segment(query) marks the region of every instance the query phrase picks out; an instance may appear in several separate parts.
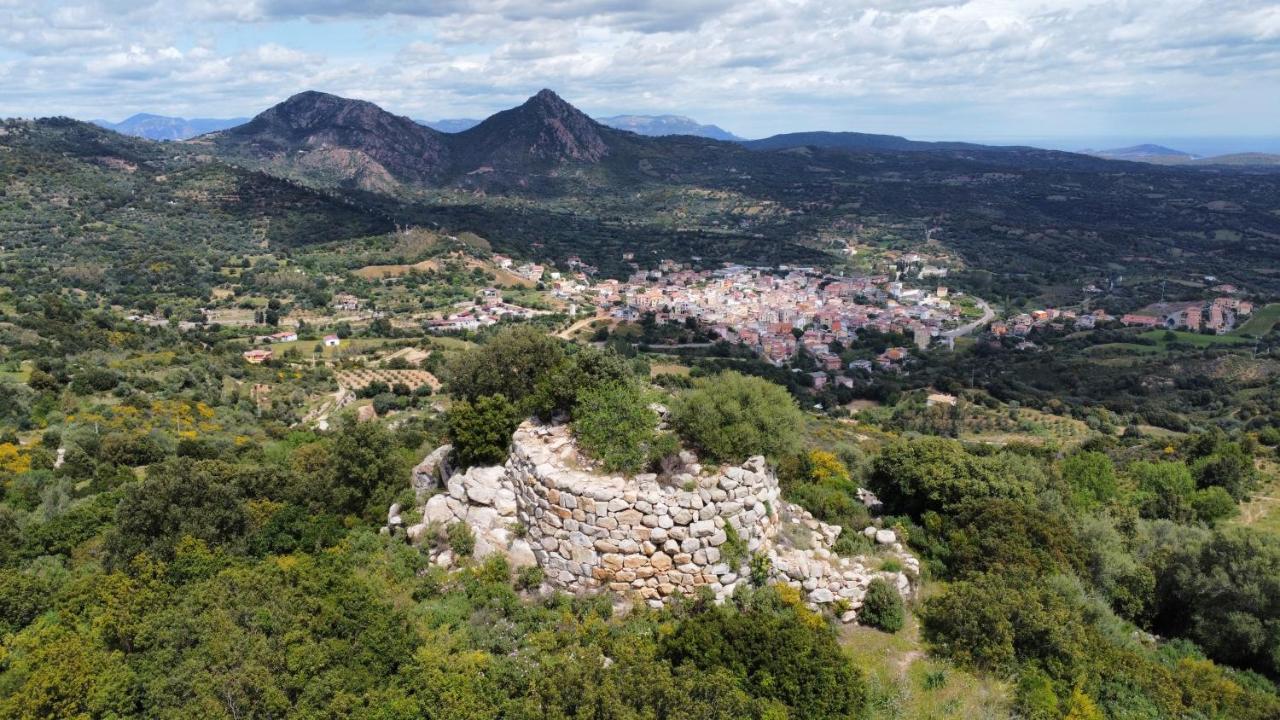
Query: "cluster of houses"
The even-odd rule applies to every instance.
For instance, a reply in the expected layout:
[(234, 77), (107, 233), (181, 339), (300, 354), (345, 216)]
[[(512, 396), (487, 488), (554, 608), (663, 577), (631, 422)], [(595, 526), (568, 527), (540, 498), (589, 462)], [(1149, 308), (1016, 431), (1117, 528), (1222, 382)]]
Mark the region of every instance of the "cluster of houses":
[(1085, 313), (1069, 309), (1048, 308), (1019, 314), (1005, 320), (995, 322), (990, 325), (989, 332), (998, 337), (1010, 336), (1023, 337), (1029, 334), (1033, 328), (1052, 327), (1056, 329), (1064, 329), (1070, 326), (1083, 330), (1092, 329), (1099, 324), (1111, 321), (1114, 317), (1100, 309)]
[(1121, 322), (1127, 326), (1158, 328), (1196, 332), (1209, 331), (1220, 334), (1233, 330), (1239, 317), (1250, 315), (1253, 309), (1252, 303), (1233, 297), (1222, 296), (1209, 301), (1168, 302), (1152, 304), (1138, 311), (1122, 315)]
[(428, 321), (427, 326), (428, 330), (435, 332), (470, 331), (494, 325), (503, 320), (528, 320), (541, 313), (538, 311), (504, 302), (499, 291), (495, 288), (485, 288), (480, 293), (478, 300), (461, 302), (454, 305), (455, 310), (440, 318)]
[[(729, 342), (748, 344), (773, 364), (785, 365), (802, 347), (815, 357), (825, 373), (843, 370), (841, 358), (830, 349), (833, 343), (849, 344), (863, 328), (908, 334), (922, 350), (948, 325), (957, 322), (961, 311), (950, 303), (946, 287), (927, 290), (909, 287), (886, 276), (845, 277), (828, 275), (809, 268), (754, 268), (734, 265), (713, 271), (697, 271), (666, 263), (657, 270), (637, 273), (624, 282), (609, 279), (593, 286), (594, 301), (604, 311), (621, 320), (632, 320), (651, 312), (659, 323), (680, 323), (692, 318)], [(910, 352), (896, 347), (878, 360), (882, 367), (900, 366)]]

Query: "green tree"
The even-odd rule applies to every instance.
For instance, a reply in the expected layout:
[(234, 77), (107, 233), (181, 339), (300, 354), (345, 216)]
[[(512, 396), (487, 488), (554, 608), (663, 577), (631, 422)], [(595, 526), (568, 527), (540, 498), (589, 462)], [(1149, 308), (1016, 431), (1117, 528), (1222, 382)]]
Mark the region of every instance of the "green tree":
[(1084, 551), (1076, 537), (1069, 519), (1060, 514), (1046, 511), (1019, 501), (1001, 498), (970, 500), (958, 506), (948, 525), (947, 541), (951, 554), (948, 569), (956, 576), (976, 572), (1026, 572), (1038, 575), (1047, 575), (1059, 572), (1081, 572), (1084, 567)]
[(538, 386), (540, 381), (559, 365), (564, 355), (563, 343), (532, 326), (520, 326), (501, 331), (483, 346), (458, 354), (446, 368), (447, 390), (456, 398), (474, 402), (481, 398), (500, 394), (525, 411), (524, 401)]
[(1160, 605), (1156, 625), (1161, 632), (1188, 637), (1201, 645), (1209, 656), (1217, 661), (1273, 675), (1280, 674), (1280, 594), (1280, 538), (1245, 528), (1232, 528), (1215, 532), (1202, 545), (1180, 547), (1165, 569), (1158, 587)]
[(949, 511), (965, 500), (996, 497), (1027, 498), (1032, 489), (1015, 477), (1002, 476), (994, 472), (991, 459), (978, 457), (966, 451), (959, 442), (942, 438), (927, 437), (909, 440), (898, 440), (884, 447), (873, 463), (868, 482), (890, 512), (909, 515), (918, 519), (927, 511)]
[(1225, 488), (1218, 486), (1209, 486), (1196, 491), (1192, 494), (1190, 502), (1195, 515), (1200, 521), (1211, 525), (1219, 521), (1233, 516), (1239, 513), (1239, 508), (1237, 502)]
[(1092, 647), (1092, 626), (1084, 614), (1082, 590), (1066, 577), (1037, 578), (1024, 574), (991, 573), (974, 576), (970, 580), (954, 583), (942, 594), (926, 600), (921, 610), (923, 634), (939, 653), (964, 664), (998, 672), (1014, 672), (1019, 661), (1034, 661), (1055, 670), (1055, 677), (1070, 677), (1087, 663)]
[(648, 464), (655, 437), (656, 414), (650, 410), (642, 392), (635, 384), (614, 381), (606, 384), (589, 386), (582, 389), (576, 402), (572, 427), (581, 448), (590, 456), (600, 461), (605, 469), (611, 472), (638, 472)]
[(151, 467), (145, 480), (127, 488), (115, 511), (115, 528), (108, 537), (107, 546), (113, 565), (128, 563), (137, 553), (146, 552), (160, 559), (171, 559), (174, 548), (183, 537), (190, 536), (214, 546), (239, 540), (247, 526), (238, 491), (226, 480), (237, 472), (235, 466), (220, 460), (197, 461), (187, 458), (175, 458)]
[(458, 400), (450, 407), (446, 419), (448, 434), (454, 446), (454, 457), (460, 467), (499, 464), (505, 459), (512, 435), (519, 423), (520, 416), (515, 407), (501, 394), (478, 397), (474, 401)]
[(1015, 706), (1021, 716), (1029, 720), (1060, 720), (1062, 714), (1059, 708), (1059, 702), (1051, 680), (1044, 672), (1034, 667), (1027, 667), (1019, 674), (1015, 692)]
[(1134, 481), (1138, 489), (1138, 504), (1144, 517), (1169, 519), (1179, 522), (1187, 522), (1194, 519), (1195, 513), (1191, 503), (1196, 487), (1191, 473), (1184, 463), (1173, 461), (1159, 462), (1139, 461), (1129, 465), (1127, 471)]
[(360, 422), (348, 415), (344, 417), (332, 439), (329, 452), (332, 482), (329, 495), (329, 509), (340, 514), (364, 514), (369, 517), (376, 517), (384, 511), (392, 496), (407, 484), (409, 468), (404, 455), (390, 432), (378, 422)]
[(548, 419), (557, 414), (573, 414), (582, 394), (600, 386), (612, 384), (625, 384), (633, 381), (633, 375), (627, 360), (610, 349), (601, 350), (591, 346), (570, 346), (571, 350), (538, 379), (529, 400), (531, 411), (544, 419)]
[(1213, 453), (1195, 460), (1190, 468), (1199, 488), (1221, 488), (1237, 501), (1243, 500), (1257, 486), (1258, 476), (1252, 454), (1247, 451), (1238, 443), (1224, 443)]
[(1114, 463), (1103, 453), (1095, 451), (1086, 451), (1073, 454), (1064, 459), (1061, 464), (1061, 474), (1072, 490), (1072, 504), (1080, 508), (1088, 508), (1107, 503), (1116, 496), (1118, 487)]
[(686, 616), (660, 642), (660, 653), (678, 668), (687, 664), (701, 673), (722, 667), (730, 671), (752, 695), (779, 700), (789, 706), (795, 715), (818, 720), (852, 717), (859, 713), (865, 701), (865, 685), (860, 672), (842, 652), (829, 625), (809, 622), (803, 618), (808, 611), (782, 600), (774, 586), (751, 592), (741, 592), (735, 598), (737, 609), (708, 602), (692, 603)]
[(122, 653), (107, 651), (90, 636), (62, 625), (52, 618), (45, 618), (5, 646), (4, 688), (0, 690), (0, 716), (17, 720), (40, 720), (50, 718), (139, 717), (139, 679), (129, 668)]
[(794, 451), (799, 441), (799, 431), (804, 422), (804, 416), (790, 395), (782, 388), (762, 379), (727, 371), (713, 377), (698, 379), (693, 389), (676, 396), (671, 408), (672, 423), (679, 433), (713, 459), (730, 462), (739, 462), (752, 455), (761, 454), (775, 459)]

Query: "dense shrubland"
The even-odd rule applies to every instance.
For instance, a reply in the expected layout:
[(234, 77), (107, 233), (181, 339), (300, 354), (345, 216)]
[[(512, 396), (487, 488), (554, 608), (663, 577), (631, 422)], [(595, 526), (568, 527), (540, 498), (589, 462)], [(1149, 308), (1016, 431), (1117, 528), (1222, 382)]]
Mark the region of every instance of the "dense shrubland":
[[(188, 335), (121, 322), (100, 306), (53, 294), (5, 298), (5, 390), (0, 407), (0, 710), (5, 717), (724, 717), (880, 717), (885, 700), (841, 650), (829, 620), (810, 611), (785, 587), (745, 592), (723, 608), (697, 598), (670, 610), (613, 617), (608, 600), (523, 597), (541, 578), (472, 560), (453, 574), (431, 567), (399, 538), (375, 535), (391, 502), (409, 503), (407, 468), (425, 452), (452, 438), (462, 464), (501, 462), (514, 424), (530, 416), (568, 422), (586, 453), (611, 471), (659, 471), (683, 447), (711, 462), (767, 454), (788, 499), (845, 528), (835, 548), (846, 555), (873, 551), (860, 530), (873, 522), (896, 530), (924, 559), (925, 600), (904, 608), (888, 586), (868, 591), (863, 622), (904, 637), (918, 625), (934, 657), (1008, 682), (1013, 706), (1024, 717), (1267, 718), (1280, 713), (1274, 682), (1280, 675), (1280, 541), (1269, 532), (1236, 525), (1239, 504), (1258, 492), (1278, 438), (1273, 425), (1239, 424), (1161, 439), (1097, 432), (1083, 447), (964, 444), (953, 439), (839, 424), (805, 415), (779, 385), (710, 364), (691, 379), (651, 385), (642, 358), (557, 342), (531, 326), (493, 333), (479, 347), (433, 361), (446, 382), (448, 410), (440, 415), (420, 404), (388, 423), (335, 420), (327, 433), (292, 428), (301, 407), (285, 396), (272, 409), (255, 406), (244, 387), (295, 370), (287, 362), (248, 368), (217, 334)], [(300, 391), (328, 392), (326, 370), (291, 377)], [(884, 503), (884, 517), (874, 521), (856, 491), (871, 487)], [(461, 558), (468, 541), (457, 525), (440, 531)]]

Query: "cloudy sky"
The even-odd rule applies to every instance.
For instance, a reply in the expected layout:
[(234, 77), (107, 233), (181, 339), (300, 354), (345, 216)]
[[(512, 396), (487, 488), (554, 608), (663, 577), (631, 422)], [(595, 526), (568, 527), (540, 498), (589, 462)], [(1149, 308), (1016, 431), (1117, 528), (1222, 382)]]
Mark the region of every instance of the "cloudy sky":
[(251, 115), (299, 90), (316, 89), (369, 100), (414, 118), (480, 117), (518, 102), (548, 86), (590, 114), (678, 113), (749, 136), (808, 129), (859, 130), (932, 138), (1259, 136), (1280, 134), (1280, 4), (1273, 0), (599, 0), (95, 0), (84, 1), (0, 0), (0, 116), (68, 115), (118, 120), (138, 110), (200, 118)]

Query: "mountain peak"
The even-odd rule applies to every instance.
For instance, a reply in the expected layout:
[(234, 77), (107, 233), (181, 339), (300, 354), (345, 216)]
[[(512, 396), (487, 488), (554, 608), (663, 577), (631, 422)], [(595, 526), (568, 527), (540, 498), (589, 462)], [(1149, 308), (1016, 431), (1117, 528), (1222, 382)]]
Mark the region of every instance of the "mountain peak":
[(597, 162), (608, 154), (609, 148), (602, 134), (609, 131), (549, 89), (543, 89), (518, 107), (497, 113), (478, 125), (460, 134), (466, 137), (470, 146), (477, 151), (473, 156), (484, 159), (484, 165), (520, 166), (529, 161), (558, 163), (564, 161)]
[(589, 122), (593, 122), (588, 116), (570, 103), (566, 101), (553, 91), (549, 89), (543, 89), (529, 98), (519, 109), (532, 110), (537, 111), (547, 116), (560, 118), (565, 117), (579, 117)]
[(310, 90), (296, 94), (264, 111), (245, 124), (227, 131), (218, 139), (222, 144), (244, 146), (244, 150), (267, 161), (298, 167), (299, 174), (325, 176), (338, 174), (350, 185), (371, 189), (389, 187), (396, 180), (427, 182), (438, 179), (447, 169), (449, 154), (442, 135), (407, 118), (393, 114), (368, 101), (345, 98), (318, 91)]
[(286, 125), (294, 129), (304, 129), (334, 125), (365, 125), (370, 130), (381, 121), (396, 117), (370, 102), (342, 97), (314, 90), (308, 90), (296, 94), (256, 116), (248, 125), (254, 125), (262, 121)]

